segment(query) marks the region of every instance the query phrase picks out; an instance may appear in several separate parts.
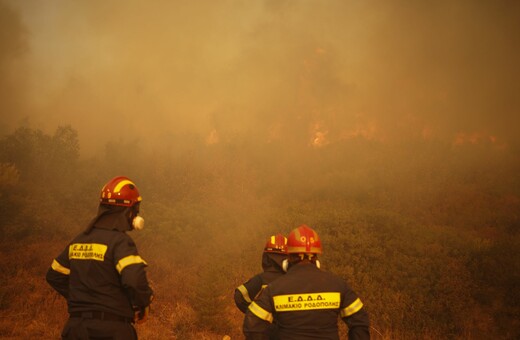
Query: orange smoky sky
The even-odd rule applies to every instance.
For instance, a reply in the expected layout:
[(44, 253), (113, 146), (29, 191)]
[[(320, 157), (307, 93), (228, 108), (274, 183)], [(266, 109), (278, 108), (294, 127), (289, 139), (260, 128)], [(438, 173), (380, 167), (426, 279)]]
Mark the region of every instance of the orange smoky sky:
[(6, 135), (21, 125), (52, 132), (57, 126), (69, 124), (78, 131), (83, 153), (96, 152), (108, 141), (135, 141), (152, 144), (187, 133), (198, 135), (209, 143), (217, 143), (237, 135), (246, 134), (267, 142), (296, 134), (309, 145), (324, 146), (338, 140), (359, 137), (384, 141), (395, 138), (441, 138), (462, 144), (465, 136), (477, 136), (504, 145), (519, 144), (518, 129), (520, 125), (520, 2), (503, 0), (488, 1), (452, 0), (431, 1), (259, 0), (86, 1), (44, 0), (0, 0), (0, 91), (1, 133)]

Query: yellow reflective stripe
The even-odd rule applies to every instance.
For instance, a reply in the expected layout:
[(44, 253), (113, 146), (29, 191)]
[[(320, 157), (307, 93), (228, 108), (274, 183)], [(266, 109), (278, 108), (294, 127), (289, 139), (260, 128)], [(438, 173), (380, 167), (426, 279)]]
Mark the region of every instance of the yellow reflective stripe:
[[(116, 185), (113, 192), (116, 193), (120, 192), (123, 186), (128, 185), (132, 185), (135, 187), (136, 187), (134, 183), (132, 181), (128, 180), (122, 180)], [(142, 201), (142, 197), (140, 195), (137, 199), (138, 202)], [(109, 202), (113, 203), (116, 201), (114, 200), (110, 200), (109, 198)], [(130, 203), (130, 201), (126, 200), (124, 200), (124, 203)], [(103, 190), (101, 191), (104, 191), (104, 187)]]
[(148, 264), (138, 255), (131, 255), (123, 258), (117, 263), (116, 268), (119, 273), (121, 273), (124, 268), (130, 265), (142, 263), (146, 265)]
[(135, 184), (132, 181), (128, 180), (122, 180), (116, 185), (113, 192), (116, 193), (117, 193), (121, 190), (123, 186), (128, 184), (129, 185), (133, 185), (135, 188)]
[(267, 311), (259, 306), (254, 302), (252, 302), (249, 306), (248, 308), (254, 315), (263, 320), (267, 321), (271, 324), (273, 322), (273, 318), (272, 314)]
[(279, 312), (326, 309), (340, 309), (340, 301), (341, 297), (339, 292), (322, 292), (318, 293), (295, 294), (274, 296), (273, 299), (275, 310)]
[(252, 302), (249, 296), (247, 288), (243, 285), (242, 285), (237, 288), (240, 291), (246, 302), (250, 303)]
[(70, 269), (63, 266), (55, 260), (54, 259), (51, 265), (51, 268), (55, 271), (56, 271), (65, 275), (70, 275)]
[(347, 307), (341, 310), (341, 317), (347, 317), (359, 311), (363, 306), (363, 304), (359, 298), (357, 298), (354, 302)]

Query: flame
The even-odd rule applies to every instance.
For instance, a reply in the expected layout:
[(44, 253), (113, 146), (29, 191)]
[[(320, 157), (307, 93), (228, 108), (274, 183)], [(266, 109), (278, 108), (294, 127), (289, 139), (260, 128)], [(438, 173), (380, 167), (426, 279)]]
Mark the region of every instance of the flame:
[(326, 145), (330, 144), (330, 142), (327, 137), (327, 135), (329, 131), (324, 128), (321, 123), (317, 122), (315, 122), (312, 127), (311, 132), (311, 145), (316, 148), (322, 147)]
[(312, 144), (313, 147), (322, 147), (330, 143), (327, 139), (326, 136), (328, 132), (328, 131), (323, 132), (319, 131), (317, 131), (314, 135), (314, 137), (311, 144)]
[(479, 131), (474, 131), (472, 132), (460, 132), (456, 134), (453, 140), (452, 145), (459, 146), (469, 144), (473, 145), (480, 144), (485, 144), (485, 143), (493, 145), (499, 148), (506, 148), (507, 144), (499, 139), (497, 136), (485, 132)]
[(213, 129), (206, 138), (206, 144), (209, 145), (213, 145), (219, 143), (220, 140), (219, 137), (218, 133), (216, 129)]

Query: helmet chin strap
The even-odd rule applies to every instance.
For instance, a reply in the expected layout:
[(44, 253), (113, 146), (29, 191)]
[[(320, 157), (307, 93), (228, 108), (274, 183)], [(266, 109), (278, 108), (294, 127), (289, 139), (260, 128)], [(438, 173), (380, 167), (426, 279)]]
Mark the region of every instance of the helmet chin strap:
[(140, 216), (136, 216), (132, 221), (132, 225), (135, 230), (139, 231), (144, 229), (144, 218), (143, 218)]

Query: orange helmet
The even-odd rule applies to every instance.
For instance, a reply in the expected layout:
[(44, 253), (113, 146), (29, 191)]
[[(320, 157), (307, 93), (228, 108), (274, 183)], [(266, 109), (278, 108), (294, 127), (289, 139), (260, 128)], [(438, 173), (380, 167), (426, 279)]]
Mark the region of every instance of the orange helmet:
[(289, 254), (322, 254), (322, 249), (321, 242), (317, 233), (311, 228), (306, 225), (301, 225), (291, 231), (288, 237), (287, 246)]
[(138, 190), (134, 183), (126, 177), (122, 176), (117, 176), (110, 180), (102, 189), (100, 195), (100, 203), (104, 204), (120, 206), (132, 206), (142, 200)]
[(266, 243), (264, 250), (264, 252), (272, 253), (276, 253), (287, 254), (287, 238), (281, 234), (278, 234), (271, 236)]

